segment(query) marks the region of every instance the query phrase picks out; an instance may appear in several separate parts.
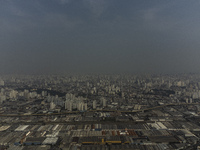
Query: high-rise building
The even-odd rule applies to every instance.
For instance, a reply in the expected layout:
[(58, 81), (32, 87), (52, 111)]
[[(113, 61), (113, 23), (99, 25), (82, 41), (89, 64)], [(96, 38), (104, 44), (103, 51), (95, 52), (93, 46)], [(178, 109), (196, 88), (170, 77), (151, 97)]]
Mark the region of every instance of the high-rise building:
[(2, 80), (0, 80), (0, 86), (4, 86), (4, 81)]
[(72, 102), (68, 100), (66, 100), (65, 103), (65, 109), (69, 111), (72, 111)]
[(50, 110), (53, 110), (54, 109), (56, 105), (52, 102), (50, 104)]
[(81, 102), (77, 104), (77, 108), (79, 111), (83, 111), (84, 109), (83, 110), (84, 104), (85, 103)]
[(14, 90), (13, 89), (10, 93), (10, 98), (16, 98), (18, 92)]
[(102, 106), (105, 107), (106, 105), (106, 99), (104, 98), (102, 98)]
[(193, 103), (193, 101), (191, 97), (190, 99), (190, 103)]
[(96, 109), (96, 100), (94, 100), (93, 103), (93, 109)]
[(44, 97), (45, 96), (47, 96), (47, 91), (42, 91), (41, 95)]
[(6, 100), (6, 96), (4, 95), (0, 95), (0, 104), (2, 104), (2, 102)]
[(84, 110), (87, 111), (87, 103), (85, 103), (84, 106)]

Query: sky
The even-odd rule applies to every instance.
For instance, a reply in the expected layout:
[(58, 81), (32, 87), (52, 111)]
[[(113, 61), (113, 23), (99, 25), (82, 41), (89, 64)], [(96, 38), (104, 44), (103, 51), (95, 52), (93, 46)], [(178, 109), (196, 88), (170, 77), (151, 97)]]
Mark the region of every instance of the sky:
[(14, 73), (23, 74), (51, 74), (74, 73), (172, 73), (199, 73), (200, 69), (200, 5), (200, 0), (0, 0), (0, 74), (10, 74)]

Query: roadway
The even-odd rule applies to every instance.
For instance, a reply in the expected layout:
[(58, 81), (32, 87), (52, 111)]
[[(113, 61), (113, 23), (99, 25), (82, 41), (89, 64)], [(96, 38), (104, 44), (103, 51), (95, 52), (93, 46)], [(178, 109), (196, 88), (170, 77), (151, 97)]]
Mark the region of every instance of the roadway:
[[(152, 107), (139, 110), (132, 111), (128, 111), (112, 110), (89, 110), (86, 112), (115, 112), (130, 113), (134, 113), (147, 111), (151, 110), (158, 109), (169, 106), (175, 106), (190, 105), (199, 105), (200, 103), (172, 103), (168, 104)], [(71, 111), (73, 112), (69, 112), (53, 113), (49, 113), (43, 114), (45, 113), (33, 114), (3, 114), (5, 113), (1, 114), (0, 113), (0, 117), (22, 117), (37, 116), (49, 116), (62, 115), (77, 114), (84, 113), (80, 111)]]

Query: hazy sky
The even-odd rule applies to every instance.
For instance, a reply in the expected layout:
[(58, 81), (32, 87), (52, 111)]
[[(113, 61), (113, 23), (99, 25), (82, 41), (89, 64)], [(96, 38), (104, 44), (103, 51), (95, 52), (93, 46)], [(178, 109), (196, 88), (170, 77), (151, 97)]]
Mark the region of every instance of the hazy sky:
[(63, 73), (67, 72), (74, 73), (164, 73), (200, 72), (200, 0), (0, 0), (0, 73)]

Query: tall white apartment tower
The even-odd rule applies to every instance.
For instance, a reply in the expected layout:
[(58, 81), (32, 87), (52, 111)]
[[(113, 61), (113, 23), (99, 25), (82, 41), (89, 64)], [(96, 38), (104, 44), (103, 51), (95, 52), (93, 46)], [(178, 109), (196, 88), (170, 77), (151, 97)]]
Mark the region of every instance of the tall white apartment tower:
[(106, 99), (104, 97), (102, 100), (102, 106), (105, 107), (106, 105)]
[(83, 111), (84, 104), (85, 103), (81, 102), (77, 104), (77, 108), (79, 111)]
[(84, 110), (87, 111), (87, 103), (84, 103)]
[(69, 111), (72, 111), (72, 102), (67, 100), (65, 102), (65, 109)]
[(94, 100), (93, 103), (93, 109), (96, 109), (96, 100)]
[(52, 102), (50, 104), (50, 110), (53, 110), (54, 109), (56, 105)]

